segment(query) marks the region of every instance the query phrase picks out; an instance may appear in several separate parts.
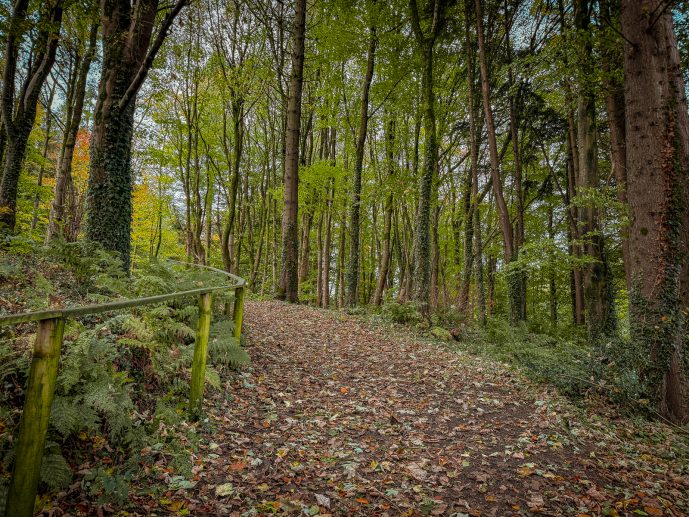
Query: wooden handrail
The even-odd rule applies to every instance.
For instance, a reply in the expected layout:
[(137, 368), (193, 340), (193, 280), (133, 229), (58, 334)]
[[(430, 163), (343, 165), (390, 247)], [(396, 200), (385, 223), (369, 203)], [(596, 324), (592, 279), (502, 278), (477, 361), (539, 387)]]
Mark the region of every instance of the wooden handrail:
[(167, 259), (171, 262), (207, 269), (225, 275), (236, 282), (232, 285), (200, 288), (140, 298), (122, 300), (90, 305), (66, 308), (60, 308), (14, 314), (0, 315), (0, 327), (5, 326), (49, 319), (76, 317), (118, 310), (128, 308), (153, 304), (194, 295), (199, 295), (216, 291), (243, 288), (246, 284), (245, 280), (237, 276), (212, 267), (185, 263), (171, 259)]
[(199, 316), (196, 334), (191, 380), (189, 406), (192, 416), (198, 416), (202, 406), (208, 345), (212, 312), (212, 293), (223, 290), (235, 290), (235, 297), (233, 314), (234, 326), (234, 337), (239, 340), (241, 336), (246, 281), (240, 277), (212, 267), (196, 265), (168, 259), (182, 265), (207, 269), (221, 274), (233, 280), (234, 284), (212, 287), (205, 287), (153, 296), (78, 307), (53, 309), (0, 316), (0, 326), (4, 326), (37, 321), (38, 326), (28, 378), (28, 382), (15, 453), (15, 461), (5, 511), (6, 516), (29, 517), (33, 515), (45, 443), (57, 376), (65, 322), (67, 318), (114, 311), (133, 307), (149, 305), (195, 295), (199, 297)]

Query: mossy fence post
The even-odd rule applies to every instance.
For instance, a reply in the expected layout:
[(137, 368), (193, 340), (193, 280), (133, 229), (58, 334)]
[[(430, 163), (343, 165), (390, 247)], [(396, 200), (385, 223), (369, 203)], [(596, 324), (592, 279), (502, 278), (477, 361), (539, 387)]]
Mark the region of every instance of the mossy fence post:
[(233, 315), (234, 321), (234, 337), (239, 340), (241, 336), (243, 317), (244, 307), (245, 287), (241, 286), (235, 289), (235, 294)]
[(0, 326), (38, 321), (38, 326), (29, 373), (24, 405), (15, 450), (15, 461), (4, 514), (13, 517), (32, 517), (39, 482), (44, 450), (57, 376), (66, 318), (95, 314), (160, 303), (183, 298), (195, 294), (199, 294), (199, 314), (192, 370), (190, 409), (194, 416), (199, 414), (202, 406), (212, 309), (212, 292), (235, 289), (234, 311), (235, 337), (239, 338), (241, 334), (245, 288), (246, 283), (244, 279), (207, 266), (201, 266), (227, 276), (236, 281), (235, 285), (207, 287), (134, 299), (115, 300), (111, 302), (64, 309), (53, 309), (17, 314), (0, 315)]
[(192, 368), (191, 390), (190, 397), (190, 409), (191, 413), (196, 415), (200, 414), (202, 406), (206, 367), (212, 308), (212, 302), (211, 293), (202, 293), (199, 297), (199, 309), (197, 329)]
[(13, 474), (9, 489), (5, 511), (5, 515), (15, 517), (33, 516), (34, 508), (51, 408), (53, 399), (64, 330), (65, 321), (62, 317), (40, 320), (34, 346), (23, 411), (21, 416), (19, 434), (16, 449)]

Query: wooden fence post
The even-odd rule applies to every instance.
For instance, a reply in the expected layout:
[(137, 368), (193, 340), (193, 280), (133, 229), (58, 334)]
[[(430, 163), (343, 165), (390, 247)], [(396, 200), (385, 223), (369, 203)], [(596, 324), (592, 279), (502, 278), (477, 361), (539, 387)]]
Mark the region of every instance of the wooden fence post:
[(51, 408), (55, 387), (65, 322), (63, 317), (40, 320), (34, 346), (23, 411), (21, 416), (19, 434), (16, 449), (13, 473), (9, 489), (5, 512), (6, 516), (29, 517), (33, 515), (34, 508)]
[(235, 289), (234, 312), (233, 311), (234, 323), (234, 337), (239, 340), (241, 336), (243, 317), (244, 307), (244, 303), (245, 287), (242, 286)]
[(211, 293), (202, 293), (199, 298), (199, 312), (192, 368), (191, 390), (190, 397), (190, 411), (196, 415), (200, 414), (202, 407), (204, 387), (208, 345), (210, 329), (212, 306)]

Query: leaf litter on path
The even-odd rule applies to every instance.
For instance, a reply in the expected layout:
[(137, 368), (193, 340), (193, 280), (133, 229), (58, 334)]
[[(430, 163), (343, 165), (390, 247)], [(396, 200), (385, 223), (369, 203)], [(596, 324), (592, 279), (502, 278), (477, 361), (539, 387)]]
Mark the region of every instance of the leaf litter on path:
[[(252, 366), (222, 378), (223, 389), (208, 392), (204, 404), (207, 418), (197, 425), (198, 445), (193, 454), (193, 479), (173, 475), (168, 486), (131, 487), (132, 515), (409, 515), (689, 515), (687, 458), (678, 457), (669, 443), (679, 437), (671, 432), (652, 434), (660, 424), (649, 424), (644, 433), (637, 433), (631, 422), (584, 414), (545, 387), (534, 386), (518, 374), (486, 358), (450, 351), (443, 344), (426, 342), (407, 331), (380, 326), (337, 312), (273, 301), (247, 302), (245, 321)], [(152, 495), (159, 488), (164, 497), (155, 499)], [(637, 434), (652, 436), (644, 441)]]
[[(581, 420), (568, 404), (543, 388), (536, 388), (505, 367), (484, 358), (455, 353), (400, 332), (386, 332), (358, 318), (306, 306), (267, 301), (248, 303), (245, 318), (253, 367), (232, 381), (228, 396), (217, 395), (205, 403), (217, 430), (206, 439), (220, 444), (224, 453), (205, 460), (204, 473), (194, 491), (202, 510), (221, 515), (285, 513), (379, 515), (625, 515), (677, 515), (689, 513), (689, 480), (683, 463), (631, 445), (599, 420), (592, 425)], [(221, 498), (211, 487), (232, 486), (232, 492)]]

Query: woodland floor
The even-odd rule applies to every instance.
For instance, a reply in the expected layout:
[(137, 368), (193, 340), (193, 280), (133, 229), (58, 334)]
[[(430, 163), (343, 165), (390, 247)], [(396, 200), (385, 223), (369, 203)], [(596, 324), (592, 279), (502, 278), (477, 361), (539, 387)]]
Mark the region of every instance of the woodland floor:
[(505, 366), (421, 340), (398, 329), (376, 328), (359, 318), (337, 312), (271, 302), (249, 302), (245, 320), (252, 366), (206, 400), (209, 419), (195, 461), (195, 487), (166, 493), (164, 502), (149, 512), (200, 515), (330, 514), (367, 515), (520, 515), (538, 513), (549, 515), (689, 515), (689, 478), (686, 473), (687, 458), (673, 458), (667, 441), (675, 439), (671, 432), (641, 439), (637, 429), (625, 420), (589, 416), (544, 387), (535, 386)]

